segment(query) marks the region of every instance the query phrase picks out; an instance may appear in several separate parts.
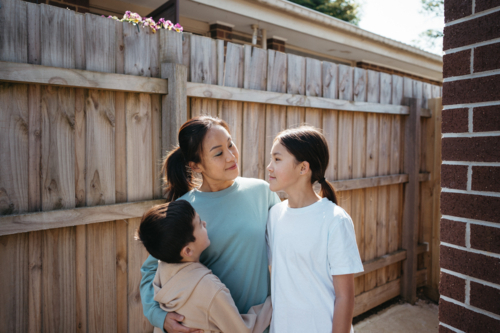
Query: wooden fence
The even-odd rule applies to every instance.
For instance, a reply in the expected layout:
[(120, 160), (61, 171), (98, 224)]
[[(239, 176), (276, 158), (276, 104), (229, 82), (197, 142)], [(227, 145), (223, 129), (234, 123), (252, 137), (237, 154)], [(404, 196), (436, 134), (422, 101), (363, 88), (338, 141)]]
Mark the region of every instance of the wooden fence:
[(352, 215), (365, 271), (356, 277), (356, 315), (400, 294), (413, 303), (417, 286), (425, 286), (430, 295), (437, 295), (439, 239), (438, 234), (439, 195), (440, 135), (440, 88), (396, 76), (246, 46), (242, 46), (193, 35), (161, 30), (157, 33), (90, 14), (83, 15), (59, 8), (13, 0), (2, 0), (0, 11), (0, 225), (0, 332), (112, 332), (133, 332), (152, 331), (143, 315), (139, 291), (140, 267), (148, 254), (133, 237), (140, 217), (147, 208), (162, 201), (159, 171), (161, 157), (176, 141), (177, 128), (189, 117), (201, 114), (215, 115), (227, 120), (240, 153), (241, 175), (265, 179), (272, 139), (282, 129), (305, 123), (321, 128), (329, 140), (331, 161), (326, 178), (333, 180), (341, 196), (341, 205)]

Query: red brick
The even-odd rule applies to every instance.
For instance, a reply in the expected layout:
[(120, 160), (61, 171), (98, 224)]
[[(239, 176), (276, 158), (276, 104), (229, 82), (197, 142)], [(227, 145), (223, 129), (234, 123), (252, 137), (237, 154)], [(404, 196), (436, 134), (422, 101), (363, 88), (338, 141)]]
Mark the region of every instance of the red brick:
[(439, 321), (450, 326), (469, 333), (477, 332), (486, 333), (495, 333), (500, 332), (500, 321), (479, 313), (470, 310), (462, 306), (440, 299), (439, 304)]
[(498, 197), (487, 196), (466, 194), (459, 193), (441, 192), (441, 213), (444, 215), (448, 215), (498, 223), (500, 222), (500, 198)]
[(459, 138), (442, 138), (442, 161), (467, 161), (490, 162), (500, 162), (500, 136), (489, 136), (485, 137)]
[(471, 229), (470, 242), (472, 248), (489, 252), (496, 253), (500, 254), (500, 228), (489, 227), (475, 224), (470, 224)]
[(473, 132), (500, 131), (500, 105), (495, 105), (493, 106), (479, 107), (473, 109)]
[(441, 167), (441, 187), (445, 188), (449, 188), (467, 190), (467, 178), (468, 168), (467, 166), (453, 165), (449, 165), (443, 164)]
[(470, 298), (470, 305), (474, 306), (487, 311), (500, 315), (500, 289), (493, 288), (488, 286), (471, 281)]
[(442, 110), (442, 133), (459, 133), (468, 132), (468, 112), (469, 112), (467, 108), (461, 108), (459, 109), (452, 109)]
[(445, 219), (441, 219), (440, 224), (440, 240), (444, 242), (450, 243), (456, 245), (465, 247), (465, 241), (466, 225), (465, 223), (453, 221)]
[(465, 280), (458, 277), (441, 272), (440, 275), (439, 291), (440, 295), (446, 296), (454, 299), (461, 302), (465, 302)]
[(463, 75), (470, 74), (471, 70), (470, 66), (471, 56), (471, 50), (467, 50), (459, 52), (453, 53), (443, 56), (443, 77), (446, 78), (450, 77)]
[(452, 81), (443, 83), (443, 105), (461, 104), (468, 103), (488, 102), (500, 100), (500, 75), (493, 75), (470, 79)]
[(481, 42), (486, 41), (500, 37), (500, 12), (496, 12), (460, 23), (445, 27), (444, 32), (443, 50), (446, 50)]
[(472, 190), (481, 191), (500, 192), (500, 167), (482, 166), (474, 166), (472, 169)]
[(493, 70), (500, 68), (500, 57), (498, 56), (500, 53), (500, 43), (495, 43), (497, 44), (492, 44), (480, 47), (476, 47), (474, 50), (474, 58), (473, 63), (474, 73), (479, 72)]
[(468, 16), (472, 14), (472, 0), (444, 0), (444, 7), (445, 23), (451, 22), (451, 21)]
[(500, 1), (498, 0), (476, 0), (475, 7), (475, 13), (478, 13), (485, 10), (495, 7), (500, 6)]
[(482, 254), (474, 253), (442, 245), (440, 247), (440, 267), (446, 269), (469, 276), (493, 283), (500, 284), (500, 259), (488, 256)]

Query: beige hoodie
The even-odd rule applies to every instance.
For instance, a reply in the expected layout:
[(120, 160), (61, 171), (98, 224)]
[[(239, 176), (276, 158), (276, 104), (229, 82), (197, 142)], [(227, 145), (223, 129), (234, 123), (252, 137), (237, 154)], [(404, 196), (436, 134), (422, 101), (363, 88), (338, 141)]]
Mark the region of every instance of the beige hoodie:
[[(185, 317), (183, 325), (192, 328), (202, 329), (206, 333), (218, 332), (231, 333), (261, 333), (270, 325), (272, 310), (270, 296), (266, 299), (265, 303), (252, 307), (247, 314), (240, 315), (228, 289), (209, 269), (200, 263), (191, 262), (187, 263), (169, 264), (160, 261), (153, 283), (155, 292), (154, 300), (160, 303), (160, 307), (167, 312), (175, 312)], [(155, 328), (154, 333), (164, 332), (159, 328)]]

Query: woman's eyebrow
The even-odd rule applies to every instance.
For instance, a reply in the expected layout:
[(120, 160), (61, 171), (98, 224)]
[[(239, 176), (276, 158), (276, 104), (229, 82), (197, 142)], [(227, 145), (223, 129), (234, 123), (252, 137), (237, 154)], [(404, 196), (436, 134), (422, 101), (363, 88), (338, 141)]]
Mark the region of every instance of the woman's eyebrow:
[[(222, 147), (222, 145), (217, 145), (219, 146), (215, 146), (210, 149), (211, 152), (213, 149), (214, 149)], [(227, 141), (231, 141), (231, 137), (229, 137)]]

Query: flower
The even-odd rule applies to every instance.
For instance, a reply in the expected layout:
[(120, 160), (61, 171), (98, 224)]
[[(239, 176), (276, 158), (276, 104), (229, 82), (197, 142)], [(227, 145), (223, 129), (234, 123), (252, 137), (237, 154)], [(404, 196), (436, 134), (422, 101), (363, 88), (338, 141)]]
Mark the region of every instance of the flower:
[(175, 24), (174, 28), (177, 32), (181, 32), (183, 31), (183, 27), (178, 23), (176, 24)]
[[(174, 30), (177, 32), (183, 32), (183, 27), (178, 23), (174, 25), (170, 20), (165, 20), (164, 18), (160, 18), (156, 23), (152, 17), (146, 18), (141, 17), (138, 13), (133, 12), (129, 11), (126, 11), (122, 19), (119, 19), (115, 16), (108, 16), (108, 18), (116, 20), (122, 22), (126, 22), (131, 23), (136, 26), (139, 31), (139, 23), (143, 27), (149, 27), (154, 34), (158, 30), (162, 29)], [(106, 17), (103, 14), (102, 17)]]

